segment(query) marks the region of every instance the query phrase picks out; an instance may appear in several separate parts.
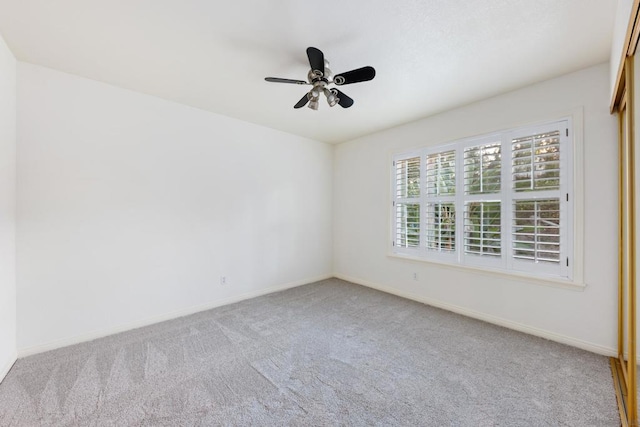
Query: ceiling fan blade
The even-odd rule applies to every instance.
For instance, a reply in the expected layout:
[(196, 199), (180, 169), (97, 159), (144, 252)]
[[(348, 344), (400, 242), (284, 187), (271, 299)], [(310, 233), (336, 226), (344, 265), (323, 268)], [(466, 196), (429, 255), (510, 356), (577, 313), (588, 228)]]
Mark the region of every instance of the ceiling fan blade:
[(307, 47), (307, 54), (312, 71), (317, 70), (321, 72), (324, 77), (325, 71), (325, 64), (323, 52), (318, 49), (314, 47)]
[(336, 85), (343, 85), (366, 81), (372, 80), (375, 76), (375, 69), (370, 66), (360, 68), (343, 73), (334, 76), (333, 80)]
[(273, 77), (266, 77), (265, 80), (269, 82), (282, 83), (287, 83), (305, 85), (309, 84), (307, 81), (290, 79)]
[(308, 93), (304, 95), (294, 106), (295, 109), (301, 108), (305, 106), (308, 103), (309, 99)]
[(352, 106), (354, 102), (354, 100), (339, 90), (334, 88), (330, 90), (335, 91), (339, 100), (338, 103), (341, 107), (346, 108), (348, 108)]

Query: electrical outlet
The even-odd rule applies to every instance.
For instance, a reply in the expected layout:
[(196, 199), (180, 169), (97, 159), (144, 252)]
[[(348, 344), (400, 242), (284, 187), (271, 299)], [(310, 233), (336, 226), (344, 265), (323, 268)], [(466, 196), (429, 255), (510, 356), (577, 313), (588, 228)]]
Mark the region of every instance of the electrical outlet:
[(226, 285), (227, 283), (227, 277), (225, 276), (220, 276), (220, 284), (222, 285)]
[(418, 274), (419, 273), (415, 272), (413, 274), (413, 279), (414, 281), (418, 281)]

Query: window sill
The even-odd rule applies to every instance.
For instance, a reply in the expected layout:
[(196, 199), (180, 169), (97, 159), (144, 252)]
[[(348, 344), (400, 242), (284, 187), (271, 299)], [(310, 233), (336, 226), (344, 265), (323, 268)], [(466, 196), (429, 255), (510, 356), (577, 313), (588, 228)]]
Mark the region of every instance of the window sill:
[(523, 282), (578, 291), (584, 291), (587, 285), (583, 283), (565, 279), (551, 277), (535, 276), (529, 274), (512, 271), (506, 271), (482, 267), (454, 264), (436, 260), (430, 260), (419, 257), (403, 254), (399, 254), (390, 252), (386, 254), (389, 258), (393, 258), (415, 262), (427, 263), (454, 270), (461, 271), (466, 271), (483, 274), (488, 276), (517, 279)]

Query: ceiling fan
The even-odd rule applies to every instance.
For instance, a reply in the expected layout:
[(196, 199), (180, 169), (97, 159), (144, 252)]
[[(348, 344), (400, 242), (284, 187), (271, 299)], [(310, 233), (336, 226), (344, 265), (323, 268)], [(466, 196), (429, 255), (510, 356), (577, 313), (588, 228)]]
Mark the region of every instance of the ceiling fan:
[(297, 84), (302, 85), (313, 85), (312, 89), (299, 100), (294, 106), (295, 109), (301, 108), (308, 103), (308, 107), (314, 110), (318, 110), (320, 93), (324, 94), (330, 107), (332, 107), (338, 104), (344, 108), (348, 108), (352, 106), (355, 101), (336, 88), (327, 88), (332, 84), (339, 86), (360, 82), (372, 80), (375, 76), (375, 69), (370, 66), (364, 67), (338, 74), (334, 76), (329, 68), (329, 63), (324, 57), (323, 52), (314, 47), (309, 47), (306, 51), (311, 68), (307, 75), (308, 81), (273, 77), (266, 77), (265, 80), (269, 82)]

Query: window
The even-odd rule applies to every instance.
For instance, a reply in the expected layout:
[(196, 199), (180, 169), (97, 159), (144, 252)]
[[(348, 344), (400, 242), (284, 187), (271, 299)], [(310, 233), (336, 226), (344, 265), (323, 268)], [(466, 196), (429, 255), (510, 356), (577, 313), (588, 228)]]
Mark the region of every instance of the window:
[(394, 156), (392, 251), (397, 254), (456, 264), (491, 268), (559, 278), (572, 279), (571, 269), (573, 224), (572, 211), (572, 147), (568, 138), (569, 120), (564, 120), (538, 126), (511, 130), (489, 135), (422, 149)]

